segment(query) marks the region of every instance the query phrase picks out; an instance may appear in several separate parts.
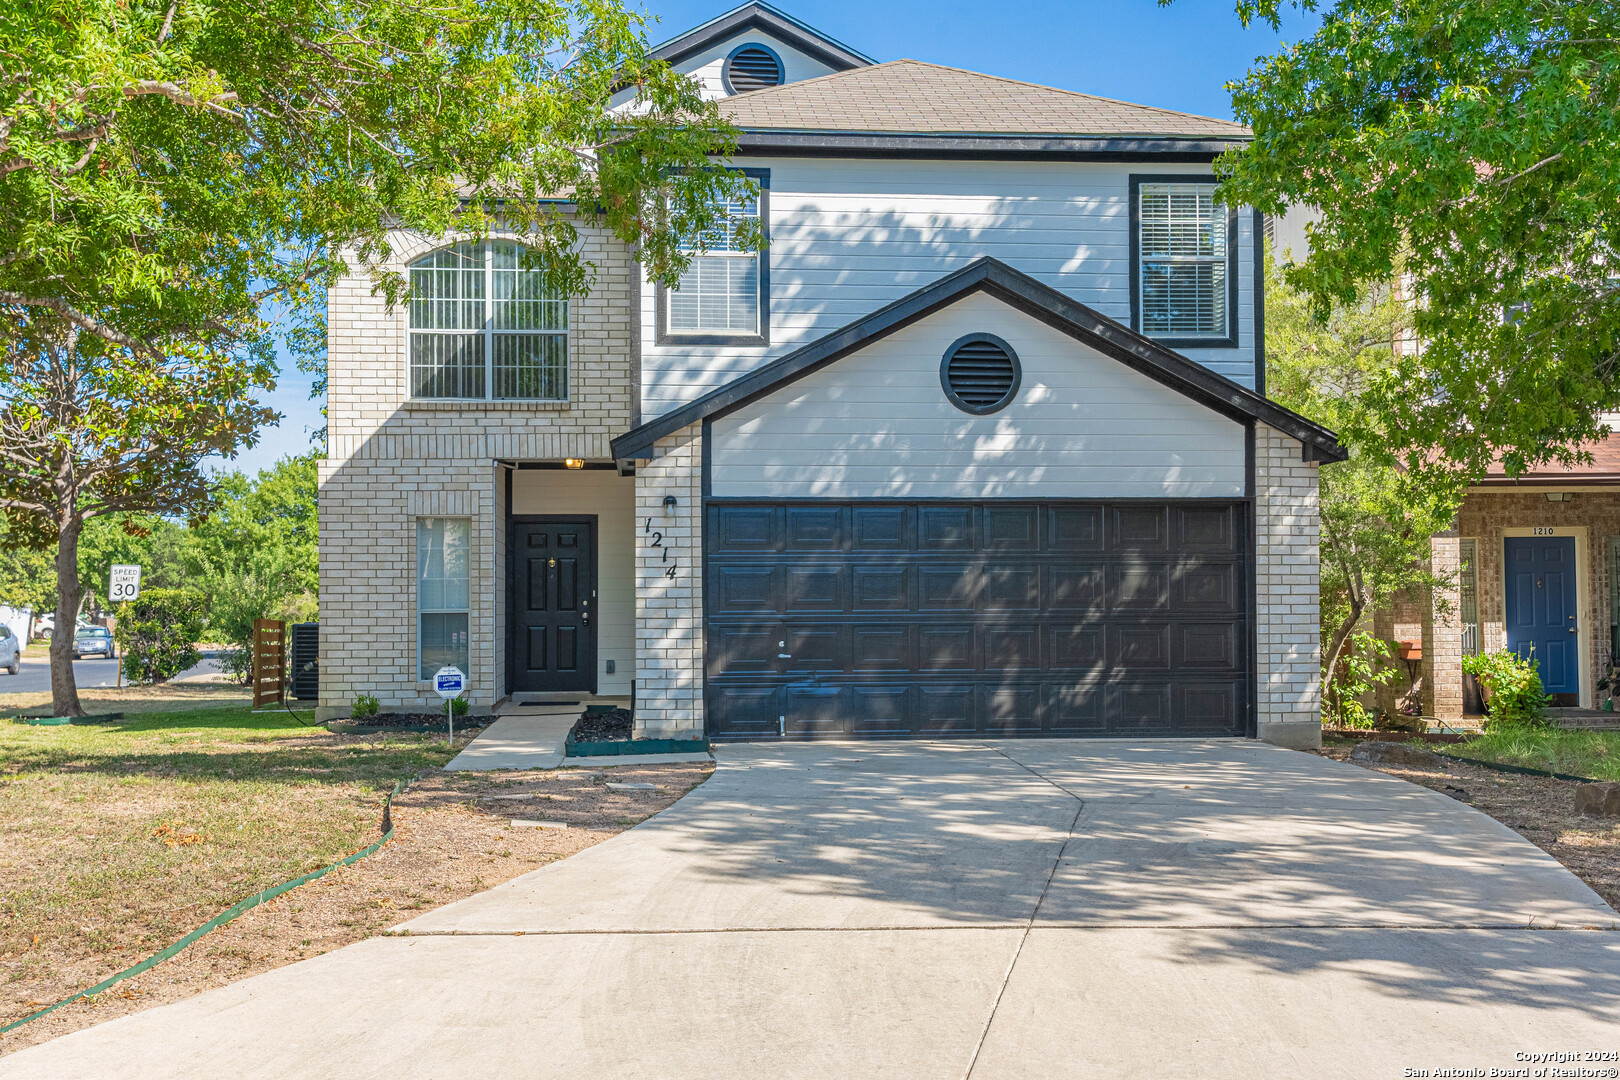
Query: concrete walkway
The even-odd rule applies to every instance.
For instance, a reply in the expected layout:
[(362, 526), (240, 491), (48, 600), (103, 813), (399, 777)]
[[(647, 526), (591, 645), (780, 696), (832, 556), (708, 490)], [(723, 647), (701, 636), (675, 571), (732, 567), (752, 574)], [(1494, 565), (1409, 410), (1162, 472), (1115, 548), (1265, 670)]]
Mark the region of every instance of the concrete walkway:
[(817, 1078), (1392, 1077), (1408, 1069), (1516, 1067), (1515, 1053), (1578, 1048), (1610, 1049), (1620, 1024), (1620, 938), (1617, 915), (1571, 874), (1506, 828), (1445, 796), (1348, 765), (1248, 742), (1010, 742), (978, 744), (759, 745), (721, 748), (715, 777), (667, 811), (603, 845), (403, 925), (400, 936), (376, 939), (0, 1059), (0, 1077), (486, 1078), (490, 1077)]

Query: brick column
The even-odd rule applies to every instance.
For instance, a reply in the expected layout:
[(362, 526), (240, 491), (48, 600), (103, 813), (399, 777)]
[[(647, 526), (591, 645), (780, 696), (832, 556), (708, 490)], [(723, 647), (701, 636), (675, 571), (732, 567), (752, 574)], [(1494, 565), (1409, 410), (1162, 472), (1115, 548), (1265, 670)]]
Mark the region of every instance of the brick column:
[(1320, 662), (1318, 465), (1303, 460), (1300, 442), (1263, 424), (1255, 424), (1255, 476), (1258, 712), (1257, 735), (1262, 740), (1292, 747), (1320, 746)]
[(1423, 678), (1422, 701), (1424, 714), (1441, 719), (1460, 719), (1462, 715), (1462, 652), (1458, 576), (1461, 565), (1459, 536), (1455, 527), (1432, 537), (1430, 569), (1444, 583), (1430, 588), (1423, 607), (1422, 639), (1423, 657), (1422, 664)]
[[(703, 656), (701, 428), (695, 424), (657, 442), (653, 459), (638, 465), (636, 479), (636, 738), (697, 738), (703, 734)], [(675, 497), (675, 507), (665, 506), (667, 496)]]

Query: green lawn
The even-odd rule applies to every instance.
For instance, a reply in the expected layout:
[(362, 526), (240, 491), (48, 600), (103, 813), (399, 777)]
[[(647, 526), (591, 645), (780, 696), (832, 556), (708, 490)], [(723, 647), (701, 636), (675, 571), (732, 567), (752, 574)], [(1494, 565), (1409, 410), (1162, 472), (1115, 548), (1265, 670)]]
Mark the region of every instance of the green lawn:
[(0, 972), (14, 985), (54, 964), (105, 975), (169, 943), (244, 896), (332, 862), (376, 838), (381, 801), (395, 781), (444, 764), (452, 755), (442, 735), (353, 738), (303, 726), (284, 712), (256, 715), (235, 706), (140, 714), (122, 722), (49, 727), (0, 720)]
[(1547, 732), (1507, 731), (1483, 734), (1458, 745), (1441, 748), (1448, 752), (1477, 759), (1620, 782), (1620, 732), (1602, 731), (1556, 730)]

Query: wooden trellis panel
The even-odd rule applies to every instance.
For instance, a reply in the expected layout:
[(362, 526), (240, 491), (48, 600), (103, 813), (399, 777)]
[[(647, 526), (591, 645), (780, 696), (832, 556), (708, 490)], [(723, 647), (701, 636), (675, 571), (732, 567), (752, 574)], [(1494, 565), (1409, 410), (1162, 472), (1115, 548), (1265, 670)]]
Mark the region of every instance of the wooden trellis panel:
[(285, 692), (286, 654), (286, 624), (281, 620), (254, 620), (251, 673), (253, 692), (253, 707), (257, 709), (269, 705), (278, 705), (283, 703)]

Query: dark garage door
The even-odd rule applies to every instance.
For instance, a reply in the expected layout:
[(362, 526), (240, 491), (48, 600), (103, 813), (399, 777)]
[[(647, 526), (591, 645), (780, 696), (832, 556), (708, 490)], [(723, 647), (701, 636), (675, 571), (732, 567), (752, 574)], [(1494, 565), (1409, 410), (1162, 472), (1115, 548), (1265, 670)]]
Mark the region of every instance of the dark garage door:
[(1245, 507), (1240, 503), (934, 502), (775, 503), (711, 501), (706, 515), (707, 727), (716, 739), (776, 736), (1155, 735), (1244, 735), (1249, 692), (1248, 551)]

